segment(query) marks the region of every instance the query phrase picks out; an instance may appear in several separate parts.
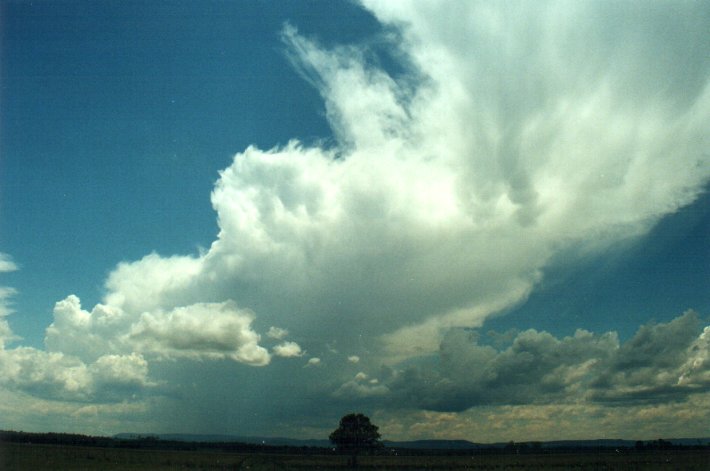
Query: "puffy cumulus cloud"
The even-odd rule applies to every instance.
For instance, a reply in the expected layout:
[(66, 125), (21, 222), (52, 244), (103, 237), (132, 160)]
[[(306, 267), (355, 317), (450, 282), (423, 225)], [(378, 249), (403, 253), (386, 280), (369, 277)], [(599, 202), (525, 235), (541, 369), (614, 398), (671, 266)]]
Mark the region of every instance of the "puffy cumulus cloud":
[(678, 380), (678, 384), (683, 385), (695, 382), (710, 382), (710, 326), (706, 326), (701, 335), (691, 345), (688, 350), (689, 351), (688, 358), (681, 368), (682, 373)]
[(317, 357), (313, 357), (309, 359), (306, 364), (305, 367), (313, 367), (320, 366), (321, 364), (321, 359)]
[(353, 378), (340, 386), (332, 395), (336, 398), (347, 400), (365, 400), (372, 398), (382, 397), (388, 394), (389, 390), (387, 386), (379, 384), (379, 382), (376, 378), (370, 379), (366, 373), (362, 372), (358, 372)]
[(94, 361), (106, 352), (124, 352), (129, 351), (118, 336), (125, 334), (131, 323), (120, 308), (99, 304), (90, 312), (83, 309), (79, 298), (73, 294), (66, 298), (56, 303), (53, 312), (53, 323), (46, 329), (45, 344), (48, 350), (54, 352), (60, 352), (82, 358), (88, 361)]
[(240, 309), (233, 300), (217, 303), (198, 303), (166, 311), (160, 310), (138, 314), (127, 312), (119, 307), (99, 304), (90, 312), (82, 309), (79, 298), (72, 295), (54, 305), (54, 323), (48, 327), (45, 342), (49, 350), (73, 354), (79, 357), (94, 360), (105, 352), (139, 352), (161, 359), (177, 358), (204, 359), (228, 359), (256, 366), (267, 365), (271, 359), (268, 351), (259, 345), (260, 337), (251, 327), (254, 316), (251, 311)]
[(529, 330), (517, 334), (507, 348), (500, 350), (488, 345), (481, 345), (475, 331), (453, 330), (442, 341), (437, 365), (416, 365), (394, 372), (386, 384), (390, 390), (393, 403), (442, 412), (460, 412), (476, 406), (495, 405), (575, 403), (613, 403), (626, 406), (642, 404), (686, 401), (690, 395), (707, 393), (710, 389), (710, 368), (707, 329), (701, 330), (698, 314), (690, 311), (667, 323), (642, 326), (634, 337), (621, 345), (615, 332), (596, 335), (580, 329), (572, 336), (560, 339), (548, 333)]
[(508, 348), (500, 351), (491, 346), (478, 344), (476, 333), (462, 330), (450, 331), (441, 344), (438, 369), (427, 366), (414, 366), (403, 370), (394, 375), (390, 386), (395, 396), (425, 409), (443, 411), (462, 411), (474, 406), (493, 404), (550, 403), (565, 400), (580, 392), (580, 381), (586, 378), (594, 364), (612, 354), (618, 346), (618, 339), (614, 333), (597, 336), (585, 331), (577, 331), (574, 336), (559, 339), (548, 333), (529, 330), (518, 334)]
[(593, 390), (592, 399), (600, 402), (625, 403), (657, 403), (682, 400), (691, 394), (710, 391), (710, 343), (708, 339), (709, 325), (698, 335), (700, 321), (696, 313), (690, 311), (668, 323), (643, 326), (632, 339), (623, 345), (607, 363), (599, 375), (592, 383)]
[(89, 366), (89, 371), (92, 375), (94, 383), (99, 386), (106, 388), (142, 386), (147, 385), (148, 367), (147, 361), (141, 355), (134, 352), (128, 355), (105, 355)]
[(227, 358), (250, 365), (261, 366), (268, 364), (271, 358), (267, 350), (259, 345), (260, 336), (250, 328), (254, 317), (251, 312), (238, 309), (235, 302), (229, 301), (222, 303), (200, 303), (185, 307), (180, 307), (168, 312), (143, 313), (138, 321), (132, 326), (128, 339), (133, 348), (168, 358), (219, 359)]
[(90, 377), (85, 364), (75, 357), (68, 357), (60, 353), (53, 353), (25, 347), (20, 347), (3, 351), (1, 358), (3, 385), (29, 391), (37, 395), (64, 398), (71, 397), (86, 398), (90, 382)]
[(276, 356), (288, 358), (291, 357), (301, 357), (304, 353), (301, 348), (297, 343), (288, 341), (277, 345), (273, 348), (273, 352)]
[(271, 327), (270, 327), (267, 333), (267, 336), (274, 339), (279, 340), (283, 340), (288, 334), (288, 330), (273, 326)]
[(153, 253), (136, 262), (122, 262), (109, 275), (105, 284), (107, 291), (105, 299), (105, 304), (122, 309), (127, 312), (136, 313), (158, 309), (163, 310), (190, 304), (194, 302), (184, 302), (185, 298), (190, 298), (190, 293), (186, 291), (201, 267), (201, 259), (188, 256), (182, 256), (162, 257)]
[(121, 401), (134, 394), (140, 393), (143, 389), (152, 385), (148, 379), (147, 362), (139, 354), (121, 355), (104, 355), (92, 364), (87, 364), (75, 357), (56, 352), (49, 352), (27, 347), (19, 347), (0, 351), (0, 384), (5, 388), (29, 393), (35, 396), (56, 400), (79, 401)]
[[(48, 343), (60, 349), (50, 348), (46, 351), (28, 347), (7, 348), (6, 342), (16, 339), (7, 321), (0, 316), (0, 389), (56, 401), (83, 402), (89, 401), (106, 402), (121, 402), (135, 397), (156, 384), (148, 380), (148, 364), (142, 355), (134, 352), (126, 354), (101, 354), (96, 352), (114, 349), (109, 332), (113, 326), (105, 319), (117, 316), (115, 311), (98, 306), (94, 317), (81, 309), (78, 298), (71, 296), (55, 306), (55, 322), (48, 330)], [(8, 289), (0, 289), (0, 303), (4, 295), (11, 296), (15, 291)], [(89, 327), (95, 321), (99, 327), (92, 332)], [(61, 335), (65, 332), (69, 334), (65, 337)]]

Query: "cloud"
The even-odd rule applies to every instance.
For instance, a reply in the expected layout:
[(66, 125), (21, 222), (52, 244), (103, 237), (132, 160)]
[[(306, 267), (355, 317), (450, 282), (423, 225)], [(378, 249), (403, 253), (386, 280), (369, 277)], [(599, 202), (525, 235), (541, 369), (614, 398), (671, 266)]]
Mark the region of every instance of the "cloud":
[[(74, 402), (96, 401), (101, 402), (120, 402), (155, 385), (148, 378), (148, 363), (141, 355), (134, 352), (126, 355), (95, 353), (112, 349), (111, 343), (105, 344), (109, 337), (108, 333), (115, 325), (116, 311), (100, 306), (94, 310), (95, 316), (81, 310), (78, 298), (71, 296), (55, 306), (55, 322), (48, 330), (48, 336), (60, 337), (60, 341), (49, 340), (62, 348), (46, 351), (28, 347), (7, 348), (7, 342), (17, 340), (5, 318), (12, 311), (7, 307), (8, 299), (16, 293), (13, 288), (0, 287), (0, 386), (5, 390), (29, 394), (33, 397)], [(5, 263), (5, 271), (17, 269), (7, 256), (3, 256)], [(92, 324), (98, 326), (92, 333), (88, 327)], [(90, 350), (95, 354), (85, 355)], [(86, 361), (79, 356), (91, 359)], [(61, 336), (66, 331), (69, 335)]]
[(6, 343), (17, 339), (17, 337), (13, 334), (6, 317), (13, 312), (12, 308), (10, 306), (11, 302), (10, 299), (17, 293), (14, 289), (7, 287), (0, 286), (0, 348), (3, 348)]
[[(688, 400), (707, 389), (707, 334), (698, 334), (692, 313), (670, 323), (646, 327), (623, 345), (613, 333), (599, 335), (584, 331), (562, 338), (532, 329), (518, 334), (504, 351), (480, 343), (468, 330), (526, 300), (554, 259), (594, 253), (647, 232), (659, 219), (694, 201), (710, 179), (707, 155), (710, 115), (710, 57), (699, 47), (707, 37), (707, 5), (697, 3), (665, 4), (578, 2), (453, 2), (442, 9), (439, 1), (362, 2), (388, 30), (377, 44), (325, 47), (287, 26), (282, 35), (295, 66), (320, 92), (335, 138), (331, 146), (305, 145), (297, 140), (266, 150), (251, 146), (238, 153), (221, 173), (210, 196), (220, 231), (215, 241), (200, 255), (148, 256), (118, 264), (106, 278), (104, 299), (89, 311), (72, 294), (57, 303), (45, 337), (46, 351), (22, 348), (2, 351), (6, 386), (62, 398), (97, 397), (115, 383), (133, 391), (169, 378), (177, 385), (196, 383), (186, 370), (164, 360), (209, 362), (218, 378), (233, 378), (240, 386), (240, 411), (267, 414), (270, 402), (250, 391), (281, 391), (271, 386), (289, 378), (290, 402), (308, 404), (325, 394), (339, 405), (358, 398), (449, 413), (481, 405), (505, 406), (543, 404), (580, 398), (586, 403), (637, 405), (641, 402)], [(318, 355), (307, 362), (321, 368), (289, 370), (288, 362), (273, 362), (259, 332), (274, 340), (295, 339), (272, 347), (276, 356)], [(354, 363), (363, 372), (389, 365), (376, 384), (355, 376)], [(348, 364), (316, 360), (330, 354), (331, 345), (351, 354)], [(0, 272), (17, 268), (8, 256), (0, 254)], [(400, 62), (401, 70), (377, 58), (383, 54)], [(0, 318), (0, 336), (7, 339), (10, 327)], [(194, 391), (180, 390), (180, 396), (195, 403)], [(214, 392), (203, 388), (198, 393), (215, 401)], [(431, 368), (432, 355), (441, 359), (439, 368)], [(672, 339), (663, 346), (661, 333)]]
[(196, 360), (205, 359), (228, 359), (256, 366), (269, 364), (270, 356), (265, 348), (259, 345), (260, 336), (250, 328), (254, 315), (248, 310), (240, 309), (233, 300), (217, 303), (198, 303), (165, 311), (159, 310), (138, 314), (125, 312), (120, 308), (99, 304), (90, 312), (82, 309), (78, 297), (72, 295), (57, 303), (54, 310), (54, 323), (48, 327), (45, 341), (49, 350), (67, 353), (90, 360), (95, 359), (104, 352), (140, 352), (159, 359), (187, 358)]
[(273, 327), (270, 327), (267, 333), (267, 336), (274, 339), (278, 340), (282, 340), (283, 339), (288, 335), (288, 331), (284, 329), (272, 326)]
[(333, 394), (334, 398), (339, 398), (347, 400), (360, 400), (373, 398), (377, 398), (385, 396), (390, 392), (387, 386), (381, 385), (375, 379), (368, 381), (369, 376), (363, 372), (359, 372), (350, 380), (341, 385)]
[(710, 391), (710, 346), (707, 327), (698, 335), (700, 321), (697, 314), (690, 311), (668, 323), (643, 326), (630, 341), (623, 345), (615, 356), (608, 361), (601, 373), (592, 383), (593, 390), (592, 399), (601, 402), (642, 403), (653, 403), (684, 400), (688, 395)]
[[(632, 7), (602, 11), (591, 5), (522, 6), (525, 16), (503, 6), (456, 5), (455, 21), (443, 21), (431, 5), (405, 2), (396, 6), (366, 2), (378, 18), (400, 30), (399, 55), (408, 59), (411, 73), (395, 78), (366, 59), (373, 52), (348, 45), (327, 50), (288, 27), (283, 34), (295, 62), (321, 93), (338, 142), (334, 148), (306, 147), (296, 141), (267, 151), (249, 147), (222, 174), (211, 197), (220, 225), (219, 237), (205, 257), (198, 292), (231, 293), (270, 323), (288, 318), (288, 300), (298, 296), (300, 306), (299, 327), (286, 325), (292, 333), (333, 335), (341, 346), (382, 341), (397, 358), (432, 353), (449, 327), (480, 325), (488, 316), (523, 301), (535, 286), (552, 256), (563, 250), (597, 250), (646, 231), (659, 218), (694, 200), (710, 174), (705, 155), (710, 96), (707, 85), (707, 60), (703, 59), (692, 87), (685, 87), (687, 76), (658, 66), (658, 54), (690, 56), (684, 49), (660, 44), (661, 51), (648, 52), (633, 40), (662, 17), (656, 11), (643, 23), (630, 21), (630, 30), (606, 29), (607, 21), (635, 17)], [(690, 28), (673, 22), (672, 29), (689, 43), (704, 31), (694, 21)], [(629, 101), (629, 85), (641, 73), (645, 79)], [(587, 35), (581, 38), (574, 18), (584, 19)], [(475, 38), (477, 48), (456, 38)], [(658, 93), (654, 79), (669, 85)], [(338, 321), (348, 319), (347, 331)], [(610, 63), (605, 52), (617, 55)]]
[(136, 350), (154, 353), (168, 358), (181, 357), (197, 359), (219, 359), (228, 358), (251, 365), (262, 366), (269, 363), (270, 357), (266, 349), (257, 344), (261, 337), (250, 328), (254, 316), (248, 311), (240, 310), (234, 302), (229, 301), (222, 303), (201, 303), (175, 309), (167, 313), (143, 313), (138, 322), (132, 326), (129, 336), (129, 340)]
[(0, 384), (5, 388), (27, 392), (34, 396), (56, 400), (79, 401), (122, 401), (129, 396), (153, 385), (148, 379), (147, 362), (139, 354), (121, 355), (104, 355), (95, 362), (88, 365), (77, 358), (56, 352), (49, 352), (27, 347), (19, 347), (0, 351)]
[[(126, 342), (155, 355), (197, 358), (229, 358), (252, 365), (268, 364), (268, 352), (258, 345), (257, 330), (279, 325), (266, 336), (292, 335), (297, 342), (309, 338), (308, 351), (319, 351), (336, 342), (341, 349), (363, 349), (392, 363), (434, 353), (450, 328), (480, 326), (488, 317), (526, 300), (554, 256), (597, 250), (645, 232), (656, 221), (695, 199), (710, 177), (706, 155), (710, 102), (707, 59), (678, 44), (693, 44), (705, 31), (696, 20), (672, 20), (667, 27), (678, 36), (671, 44), (653, 42), (660, 49), (646, 48), (637, 41), (668, 15), (656, 8), (638, 21), (637, 6), (578, 4), (519, 5), (521, 9), (475, 3), (451, 6), (451, 17), (444, 21), (433, 4), (363, 2), (381, 22), (394, 28), (397, 40), (383, 43), (405, 62), (405, 74), (394, 75), (367, 59), (379, 51), (351, 45), (327, 49), (288, 26), (282, 34), (296, 66), (320, 91), (337, 140), (333, 147), (305, 146), (297, 141), (265, 151), (250, 145), (220, 175), (211, 197), (221, 231), (209, 249), (198, 256), (163, 257), (154, 253), (134, 262), (123, 262), (107, 277), (105, 299), (87, 315), (69, 318), (60, 308), (48, 333), (48, 348), (68, 352), (83, 348), (100, 355), (103, 336), (109, 335), (110, 352), (120, 352)], [(116, 318), (125, 337), (100, 333), (98, 324)], [(679, 63), (698, 63), (689, 72), (677, 73)], [(221, 306), (232, 299), (239, 305), (227, 314)], [(91, 325), (89, 336), (80, 339), (70, 331), (87, 333), (84, 324)], [(235, 335), (233, 343), (217, 331), (224, 328)], [(53, 331), (67, 324), (60, 337)]]
[(10, 272), (18, 270), (17, 266), (13, 261), (11, 256), (5, 253), (0, 252), (0, 273), (6, 272)]
[(438, 366), (414, 366), (397, 371), (386, 384), (392, 392), (393, 404), (444, 412), (460, 412), (476, 406), (495, 405), (589, 403), (614, 403), (627, 406), (641, 404), (686, 401), (690, 395), (710, 392), (710, 368), (707, 329), (701, 330), (698, 314), (690, 311), (669, 322), (642, 326), (633, 338), (621, 344), (615, 332), (598, 335), (579, 329), (573, 336), (558, 338), (549, 333), (530, 330), (518, 333), (507, 348), (500, 350), (488, 345), (481, 345), (477, 333), (461, 329), (451, 331), (441, 343)]
[(276, 356), (288, 358), (293, 357), (301, 357), (304, 353), (301, 348), (297, 343), (293, 342), (284, 342), (284, 343), (277, 345), (273, 348), (273, 351)]
[[(0, 285), (0, 349), (4, 348), (5, 344), (18, 338), (13, 334), (9, 324), (5, 318), (13, 312), (11, 305), (11, 298), (18, 292), (13, 288)], [(0, 273), (9, 272), (18, 270), (18, 266), (13, 262), (12, 257), (8, 254), (0, 252)]]
[(421, 439), (463, 437), (481, 443), (506, 442), (512, 440), (519, 442), (527, 442), (536, 437), (547, 440), (563, 440), (586, 439), (603, 435), (614, 437), (629, 437), (642, 440), (656, 440), (659, 436), (674, 437), (686, 436), (701, 437), (706, 433), (709, 416), (710, 399), (709, 395), (697, 395), (689, 398), (688, 402), (651, 405), (638, 405), (623, 407), (607, 407), (598, 404), (580, 403), (492, 406), (475, 407), (459, 413), (427, 411), (414, 411), (405, 414), (402, 410), (380, 410), (373, 419), (387, 437), (393, 439)]

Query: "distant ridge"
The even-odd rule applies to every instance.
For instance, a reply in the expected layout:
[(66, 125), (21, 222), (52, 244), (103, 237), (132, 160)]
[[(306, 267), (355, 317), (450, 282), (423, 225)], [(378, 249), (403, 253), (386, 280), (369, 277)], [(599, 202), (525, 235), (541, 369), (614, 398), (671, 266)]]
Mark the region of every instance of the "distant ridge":
[[(113, 436), (113, 438), (126, 440), (148, 437), (156, 438), (160, 440), (203, 443), (221, 443), (234, 442), (250, 444), (273, 446), (309, 447), (329, 448), (333, 446), (329, 440), (319, 439), (296, 439), (280, 437), (268, 437), (213, 434), (160, 434), (120, 433)], [(507, 442), (480, 444), (464, 440), (446, 440), (433, 439), (429, 440), (399, 441), (383, 440), (385, 447), (425, 450), (472, 450), (488, 448), (503, 448), (511, 444)], [(542, 448), (609, 448), (618, 447), (631, 448), (636, 445), (637, 440), (613, 439), (595, 439), (593, 440), (559, 440), (543, 442), (517, 442), (519, 446), (536, 443)], [(710, 445), (710, 437), (702, 438), (681, 438), (663, 439), (672, 445), (691, 446), (701, 445), (705, 446)], [(643, 440), (644, 443), (650, 443), (654, 440)]]
[(126, 440), (127, 439), (137, 439), (141, 437), (148, 437), (157, 438), (161, 440), (172, 441), (204, 443), (225, 443), (236, 442), (240, 443), (273, 446), (316, 447), (330, 447), (332, 446), (329, 440), (315, 439), (295, 439), (280, 437), (237, 436), (235, 435), (213, 434), (152, 434), (130, 433), (120, 433), (113, 436), (113, 438)]
[(462, 450), (477, 449), (485, 447), (489, 447), (492, 445), (484, 445), (475, 443), (465, 440), (450, 440), (433, 439), (429, 440), (401, 441), (392, 441), (384, 440), (383, 442), (386, 447), (395, 448), (402, 448), (428, 450)]

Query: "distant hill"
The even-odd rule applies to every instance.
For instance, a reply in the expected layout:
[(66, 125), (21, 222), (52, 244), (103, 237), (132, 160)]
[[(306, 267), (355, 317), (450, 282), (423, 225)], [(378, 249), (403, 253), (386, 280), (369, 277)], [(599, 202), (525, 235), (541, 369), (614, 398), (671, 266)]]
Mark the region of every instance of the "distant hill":
[[(161, 440), (203, 443), (218, 443), (237, 442), (241, 443), (271, 446), (311, 447), (329, 448), (333, 446), (329, 440), (317, 439), (294, 439), (290, 438), (209, 434), (152, 434), (120, 433), (112, 437), (118, 439), (136, 439), (142, 437), (153, 437)], [(471, 442), (466, 440), (436, 440), (397, 441), (383, 440), (385, 447), (424, 450), (473, 450), (487, 448), (505, 448), (510, 443), (490, 443), (484, 444)], [(616, 447), (633, 448), (638, 442), (634, 440), (612, 439), (597, 439), (595, 440), (562, 440), (542, 442), (537, 442), (541, 448), (612, 448)], [(702, 445), (706, 446), (710, 444), (710, 437), (705, 438), (690, 438), (664, 439), (673, 445), (690, 446)], [(524, 446), (526, 443), (520, 442), (517, 446)], [(653, 441), (643, 441), (648, 443)]]
[[(295, 439), (280, 437), (270, 437), (248, 436), (213, 434), (152, 434), (120, 433), (113, 436), (113, 438), (126, 440), (137, 439), (144, 437), (156, 438), (160, 440), (203, 443), (223, 443), (236, 442), (250, 444), (277, 446), (312, 447), (331, 448), (332, 444), (329, 440), (319, 439)], [(393, 448), (426, 449), (475, 449), (484, 446), (464, 440), (428, 440), (406, 441), (390, 441), (386, 440), (382, 442), (388, 447)]]
[(238, 435), (206, 434), (151, 434), (129, 433), (120, 433), (113, 436), (113, 438), (126, 440), (135, 439), (142, 437), (153, 437), (161, 440), (174, 441), (204, 443), (227, 443), (236, 442), (241, 443), (274, 446), (313, 447), (330, 447), (332, 446), (329, 440), (310, 439), (295, 439), (280, 437), (236, 436)]
[(386, 447), (393, 448), (400, 448), (428, 450), (463, 450), (476, 449), (489, 446), (491, 445), (483, 445), (464, 440), (426, 440), (404, 441), (391, 441), (385, 440), (383, 442)]

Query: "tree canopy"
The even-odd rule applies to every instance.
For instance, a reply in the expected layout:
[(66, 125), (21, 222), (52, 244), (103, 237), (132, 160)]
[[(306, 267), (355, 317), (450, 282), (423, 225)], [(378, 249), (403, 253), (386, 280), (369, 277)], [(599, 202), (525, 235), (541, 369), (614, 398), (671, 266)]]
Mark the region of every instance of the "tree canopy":
[(329, 436), (330, 441), (336, 445), (339, 450), (353, 453), (357, 453), (361, 451), (375, 449), (382, 446), (377, 426), (371, 423), (369, 418), (363, 414), (359, 413), (352, 413), (341, 418), (338, 428), (333, 432)]

